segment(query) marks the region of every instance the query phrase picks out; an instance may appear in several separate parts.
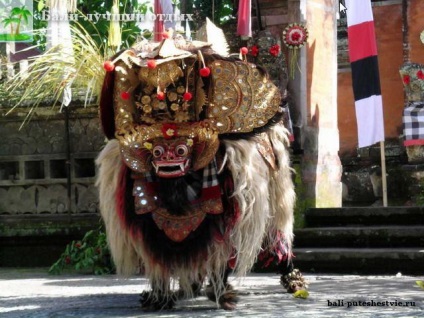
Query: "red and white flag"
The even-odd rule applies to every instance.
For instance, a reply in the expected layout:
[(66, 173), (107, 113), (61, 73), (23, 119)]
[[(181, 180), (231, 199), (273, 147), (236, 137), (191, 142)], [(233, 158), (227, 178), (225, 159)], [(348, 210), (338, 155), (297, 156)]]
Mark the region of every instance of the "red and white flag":
[(358, 139), (359, 147), (364, 147), (372, 145), (380, 141), (384, 141), (384, 121), (378, 62), (376, 41), (374, 24), (372, 11), (371, 0), (346, 0), (346, 7), (348, 30), (348, 34), (349, 54), (352, 72), (352, 77), (358, 132)]

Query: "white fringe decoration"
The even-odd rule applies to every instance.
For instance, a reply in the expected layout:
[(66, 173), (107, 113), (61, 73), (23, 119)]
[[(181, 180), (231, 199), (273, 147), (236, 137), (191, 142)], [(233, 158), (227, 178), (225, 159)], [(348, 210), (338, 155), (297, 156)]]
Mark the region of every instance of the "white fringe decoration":
[(240, 220), (235, 226), (230, 237), (231, 242), (235, 249), (237, 258), (236, 267), (236, 272), (237, 276), (242, 276), (248, 272), (254, 263), (261, 247), (270, 214), (268, 185), (269, 175), (269, 171), (261, 155), (257, 150), (256, 141), (254, 140), (228, 140), (224, 142), (226, 147), (226, 153), (228, 157), (228, 167), (232, 174), (234, 182), (234, 196), (238, 202), (241, 213)]
[(294, 212), (295, 201), (296, 197), (292, 178), (294, 171), (290, 165), (290, 157), (287, 149), (289, 142), (287, 129), (282, 125), (276, 125), (269, 130), (268, 135), (272, 144), (278, 163), (278, 171), (271, 171), (271, 177), (269, 181), (270, 196), (271, 214), (270, 222), (267, 227), (268, 236), (268, 243), (272, 245), (275, 240), (274, 236), (277, 231), (281, 231), (284, 235), (289, 247), (289, 259), (292, 255), (292, 244), (294, 236), (293, 234)]
[(250, 140), (224, 141), (228, 158), (228, 166), (233, 176), (235, 189), (234, 195), (239, 203), (241, 211), (241, 219), (234, 228), (231, 237), (231, 243), (237, 252), (236, 274), (243, 277), (253, 265), (264, 243), (268, 246), (272, 246), (277, 238), (277, 231), (282, 231), (289, 245), (289, 256), (291, 256), (291, 249), (293, 237), (293, 211), (295, 200), (295, 194), (291, 174), (289, 154), (287, 150), (288, 140), (288, 132), (283, 126), (277, 125), (270, 129), (268, 133), (278, 164), (278, 170), (271, 169), (258, 151), (256, 137)]

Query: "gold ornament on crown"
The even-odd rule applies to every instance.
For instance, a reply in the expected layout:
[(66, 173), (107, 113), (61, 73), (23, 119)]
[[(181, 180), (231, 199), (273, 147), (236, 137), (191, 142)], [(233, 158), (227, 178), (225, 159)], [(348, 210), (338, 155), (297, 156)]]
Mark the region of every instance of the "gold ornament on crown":
[[(151, 151), (152, 141), (157, 138), (187, 137), (187, 143), (194, 143), (193, 147), (200, 149), (194, 162), (194, 170), (205, 167), (214, 157), (219, 145), (218, 134), (246, 133), (263, 126), (280, 110), (280, 94), (277, 88), (262, 70), (245, 61), (233, 61), (220, 58), (214, 55), (207, 56), (206, 62), (199, 50), (194, 54), (177, 48), (172, 56), (173, 45), (170, 40), (165, 40), (156, 51), (146, 53), (129, 50), (121, 54), (116, 60), (115, 67), (114, 102), (116, 137), (121, 145), (121, 151), (126, 163), (134, 170), (145, 173), (149, 168), (149, 162), (140, 158), (140, 152)], [(210, 73), (206, 79), (199, 75), (201, 68), (209, 67)], [(166, 55), (161, 53), (166, 46)]]

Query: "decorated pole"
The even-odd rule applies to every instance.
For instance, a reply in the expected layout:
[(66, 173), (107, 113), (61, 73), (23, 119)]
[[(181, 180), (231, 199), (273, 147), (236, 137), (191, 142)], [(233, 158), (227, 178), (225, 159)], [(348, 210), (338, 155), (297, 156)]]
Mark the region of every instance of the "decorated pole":
[[(162, 40), (162, 36), (164, 31), (164, 28), (163, 21), (162, 21), (157, 18), (156, 18), (154, 22), (154, 40), (158, 42)], [(154, 0), (154, 13), (156, 16), (156, 17), (160, 14), (162, 14), (162, 9), (160, 0)]]
[[(72, 212), (71, 203), (72, 205), (72, 194), (71, 159), (71, 146), (69, 126), (69, 111), (68, 107), (72, 99), (72, 95), (71, 86), (73, 81), (71, 75), (75, 71), (69, 67), (65, 67), (63, 71), (62, 82), (58, 85), (64, 85), (65, 87), (60, 98), (61, 102), (61, 111), (64, 105), (65, 121), (66, 158), (67, 184), (68, 213)], [(57, 46), (60, 47), (60, 52), (59, 59), (66, 60), (71, 64), (74, 60), (73, 49), (69, 20), (65, 19), (59, 19), (55, 20), (49, 20), (47, 31), (47, 49)], [(50, 9), (51, 16), (66, 17), (69, 12), (76, 12), (76, 0), (52, 0), (45, 3)]]
[(114, 0), (113, 3), (111, 10), (112, 17), (109, 28), (108, 41), (108, 45), (113, 48), (117, 51), (119, 51), (119, 48), (121, 44), (122, 39), (121, 34), (119, 19), (112, 18), (114, 17), (118, 17), (119, 15), (119, 5), (118, 0)]
[(239, 35), (245, 40), (252, 36), (251, 25), (251, 0), (240, 0), (239, 3), (238, 13), (237, 30), (237, 34)]
[(359, 147), (368, 147), (380, 141), (382, 175), (383, 201), (384, 206), (387, 206), (386, 165), (385, 167), (384, 123), (382, 100), (379, 73), (377, 47), (371, 2), (370, 0), (346, 0), (347, 13), (349, 54), (352, 71), (352, 79), (358, 130), (358, 141)]

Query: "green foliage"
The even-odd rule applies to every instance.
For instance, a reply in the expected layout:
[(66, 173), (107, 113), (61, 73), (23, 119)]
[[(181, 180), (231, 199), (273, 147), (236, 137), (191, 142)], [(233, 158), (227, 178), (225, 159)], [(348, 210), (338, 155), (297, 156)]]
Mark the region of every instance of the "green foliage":
[(35, 1), (34, 3), (38, 3), (38, 7), (37, 11), (34, 7), (33, 14), (33, 27), (34, 31), (33, 38), (33, 44), (37, 46), (42, 50), (45, 50), (46, 36), (47, 21), (42, 20), (42, 8), (39, 4), (44, 2), (41, 0), (39, 1)]
[[(101, 17), (95, 24), (91, 21), (87, 21), (84, 19), (80, 19), (79, 22), (84, 29), (89, 33), (98, 44), (100, 46), (105, 45), (107, 41), (110, 21)], [(105, 14), (110, 12), (114, 0), (92, 0), (88, 1), (78, 0), (78, 8), (83, 15), (94, 14)], [(122, 42), (121, 47), (129, 47), (137, 40), (137, 36), (140, 35), (141, 29), (136, 25), (136, 21), (121, 21)], [(145, 4), (139, 5), (137, 0), (119, 0), (119, 10), (120, 14), (134, 14), (141, 13), (145, 8)]]
[(207, 17), (212, 21), (218, 26), (222, 26), (225, 22), (234, 18), (233, 11), (234, 11), (233, 2), (230, 0), (185, 0), (185, 7), (181, 9), (183, 14), (193, 14), (193, 20), (192, 30), (197, 30), (204, 24)]
[[(77, 24), (86, 30), (97, 44), (100, 49), (106, 47), (110, 23), (105, 17), (100, 15), (110, 13), (112, 6), (114, 0), (79, 0), (77, 5), (78, 11), (78, 21), (70, 21), (70, 25)], [(34, 29), (37, 33), (34, 37), (34, 44), (44, 46), (46, 41), (46, 35), (47, 21), (43, 20), (43, 11), (47, 10), (44, 5), (44, 0), (36, 0), (37, 5), (34, 6)], [(130, 47), (137, 39), (141, 31), (136, 21), (120, 21), (122, 37), (122, 47)], [(138, 0), (119, 0), (119, 10), (120, 14), (145, 14), (149, 8), (147, 1), (139, 5)], [(88, 14), (99, 16), (98, 21), (91, 21), (87, 18)]]
[(96, 275), (106, 274), (114, 271), (114, 266), (111, 260), (110, 253), (107, 244), (106, 234), (100, 229), (88, 231), (81, 241), (73, 241), (67, 245), (65, 250), (61, 257), (49, 268), (49, 273), (54, 274), (59, 274), (66, 269), (72, 269), (78, 271), (89, 272)]
[(294, 211), (294, 229), (302, 228), (305, 226), (304, 215), (306, 211), (314, 205), (313, 200), (306, 198), (305, 189), (302, 181), (301, 174), (301, 168), (299, 164), (295, 164), (293, 168), (295, 169), (295, 180), (294, 180), (296, 196), (297, 199)]
[(418, 194), (415, 198), (416, 205), (419, 206), (424, 206), (424, 183), (422, 182), (420, 182), (419, 185), (420, 192)]
[(232, 17), (233, 9), (233, 5), (232, 1), (228, 0), (206, 0), (208, 1), (200, 0), (193, 0), (193, 7), (196, 14), (200, 19), (202, 24), (208, 16), (211, 20), (213, 19), (215, 24), (219, 25), (223, 23)]
[[(417, 185), (417, 187), (416, 191), (412, 197), (412, 202), (417, 206), (424, 206), (424, 181), (422, 181), (420, 180)], [(412, 182), (417, 181), (413, 178), (411, 178), (410, 182)]]

